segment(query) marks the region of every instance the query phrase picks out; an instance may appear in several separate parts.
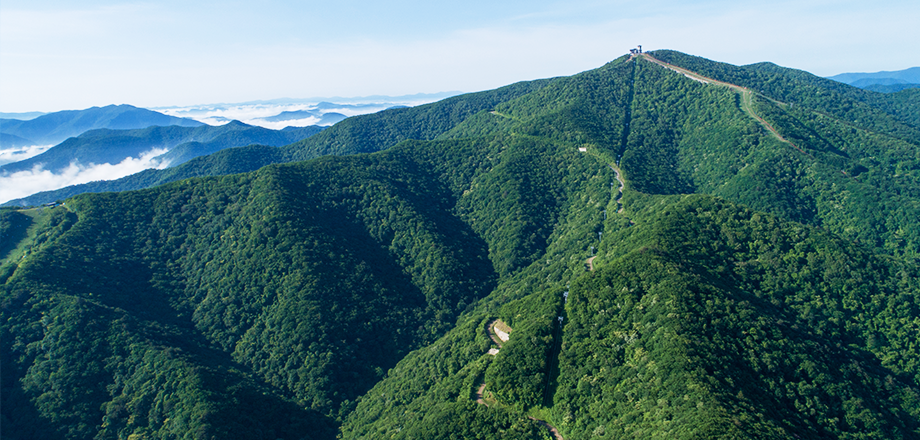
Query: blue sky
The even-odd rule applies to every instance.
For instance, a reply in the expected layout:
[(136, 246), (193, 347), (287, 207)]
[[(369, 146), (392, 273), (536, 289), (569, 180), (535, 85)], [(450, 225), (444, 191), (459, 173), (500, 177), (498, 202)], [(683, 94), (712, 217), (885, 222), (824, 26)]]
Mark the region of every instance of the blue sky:
[(736, 65), (767, 61), (825, 76), (841, 73), (904, 69), (920, 65), (920, 2), (896, 0), (883, 2), (802, 0), (752, 1), (694, 1), (658, 0), (635, 1), (550, 0), (437, 2), (410, 0), (384, 2), (347, 0), (329, 1), (85, 1), (3, 0), (0, 4), (0, 112), (53, 111), (123, 103), (146, 107), (232, 102), (289, 97), (388, 95), (485, 90), (516, 81), (571, 74), (600, 66), (641, 43), (646, 49), (673, 49)]

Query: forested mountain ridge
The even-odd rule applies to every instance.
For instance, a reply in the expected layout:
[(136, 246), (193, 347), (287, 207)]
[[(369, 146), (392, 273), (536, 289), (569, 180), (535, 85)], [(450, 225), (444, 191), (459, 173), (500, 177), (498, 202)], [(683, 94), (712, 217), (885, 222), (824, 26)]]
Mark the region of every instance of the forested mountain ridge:
[[(76, 196), (55, 209), (2, 211), (0, 234), (14, 244), (0, 247), (2, 292), (3, 431), (9, 438), (167, 437), (318, 438), (548, 438), (551, 433), (530, 417), (550, 422), (564, 438), (916, 438), (920, 433), (920, 288), (918, 281), (918, 130), (901, 106), (857, 89), (833, 87), (802, 73), (769, 66), (728, 66), (671, 52), (653, 52), (652, 57), (713, 79), (746, 87), (751, 93), (690, 77), (641, 57), (623, 57), (591, 72), (450, 100), (421, 109), (400, 109), (362, 120), (353, 117), (298, 144), (278, 149), (287, 161), (319, 154), (371, 153), (272, 165), (250, 173), (184, 180), (141, 191)], [(494, 357), (485, 325), (498, 317), (514, 330)], [(484, 382), (487, 406), (477, 403), (477, 391)]]

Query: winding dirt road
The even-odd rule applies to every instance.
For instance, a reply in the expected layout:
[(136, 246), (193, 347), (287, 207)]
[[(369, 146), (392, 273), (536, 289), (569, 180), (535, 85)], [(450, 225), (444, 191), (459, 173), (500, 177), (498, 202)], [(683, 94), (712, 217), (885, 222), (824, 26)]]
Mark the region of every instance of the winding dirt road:
[(484, 381), (478, 388), (476, 394), (477, 396), (476, 403), (487, 406), (489, 405), (483, 399), (486, 385)]
[(529, 419), (535, 421), (542, 426), (550, 431), (554, 436), (556, 440), (564, 440), (564, 439), (557, 429), (543, 420), (537, 419), (531, 416), (528, 416)]
[(621, 172), (617, 166), (611, 164), (610, 166), (611, 170), (615, 173), (615, 177), (619, 184), (618, 190), (615, 200), (617, 203), (617, 213), (622, 213), (624, 209), (623, 205), (621, 201), (623, 195), (623, 191), (625, 187), (625, 183), (621, 176)]

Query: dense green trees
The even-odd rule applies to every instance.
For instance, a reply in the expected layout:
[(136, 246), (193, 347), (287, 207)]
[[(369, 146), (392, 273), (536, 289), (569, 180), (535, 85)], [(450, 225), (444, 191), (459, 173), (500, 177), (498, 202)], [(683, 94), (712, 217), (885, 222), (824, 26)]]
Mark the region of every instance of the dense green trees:
[[(497, 274), (512, 272), (531, 263), (546, 245), (551, 228), (546, 227), (586, 183), (575, 180), (590, 171), (591, 160), (563, 168), (564, 160), (580, 157), (545, 143), (542, 153), (528, 141), (510, 146), (497, 142), (474, 140), (406, 143), (383, 154), (268, 167), (254, 174), (181, 182), (146, 191), (82, 196), (67, 202), (82, 220), (55, 247), (19, 268), (5, 289), (19, 301), (9, 309), (21, 311), (22, 327), (41, 317), (36, 306), (44, 301), (90, 301), (198, 342), (195, 349), (223, 352), (222, 369), (241, 364), (278, 393), (331, 417), (342, 411), (410, 350), (426, 344), (452, 327), (454, 318), (492, 290)], [(86, 425), (89, 431), (100, 416), (93, 406), (110, 407), (118, 396), (110, 385), (100, 385), (87, 407), (74, 414), (83, 418), (60, 423)], [(128, 432), (161, 431), (168, 417), (152, 416), (155, 407), (134, 406), (111, 413), (126, 418), (154, 419), (153, 425), (119, 425)], [(85, 355), (100, 362), (98, 384), (106, 384), (125, 374), (109, 348)], [(110, 330), (121, 338), (135, 338), (134, 332), (118, 327)], [(40, 409), (47, 417), (68, 404), (64, 402)], [(152, 362), (154, 348), (141, 348), (140, 359)], [(109, 340), (102, 328), (86, 340)], [(22, 354), (25, 364), (38, 362), (37, 354)], [(173, 392), (181, 396), (197, 392), (180, 388)], [(36, 388), (34, 394), (48, 384), (46, 375)], [(524, 188), (541, 187), (540, 193), (524, 192)], [(67, 365), (83, 365), (87, 361), (77, 358)], [(540, 178), (528, 179), (521, 166)], [(26, 346), (37, 336), (22, 335)], [(13, 326), (6, 331), (18, 335), (21, 327)], [(520, 187), (513, 199), (508, 194), (513, 187)], [(13, 345), (10, 354), (23, 350)]]
[[(618, 250), (636, 249), (572, 287), (565, 348), (561, 357), (561, 382), (556, 399), (565, 403), (554, 408), (563, 428), (587, 433), (601, 426), (615, 437), (639, 435), (675, 438), (724, 437), (761, 437), (910, 438), (917, 435), (916, 346), (906, 335), (920, 330), (920, 319), (910, 313), (920, 305), (916, 282), (918, 268), (874, 256), (818, 230), (789, 223), (706, 198), (689, 197), (643, 220), (654, 223), (649, 235), (630, 230), (618, 236)], [(879, 345), (881, 333), (891, 338)]]
[[(0, 211), (0, 236), (6, 237), (0, 325), (4, 438), (115, 438), (136, 437), (345, 438), (549, 438), (550, 432), (531, 416), (556, 426), (566, 438), (912, 438), (920, 435), (920, 289), (916, 130), (904, 105), (795, 72), (764, 65), (733, 67), (662, 51), (659, 58), (761, 91), (750, 99), (750, 109), (781, 133), (783, 142), (746, 111), (740, 94), (724, 86), (704, 84), (644, 60), (623, 58), (576, 76), (515, 85), (425, 106), (354, 118), (291, 147), (231, 149), (183, 164), (172, 177), (231, 173), (274, 163), (251, 172), (177, 181), (142, 191), (83, 195), (46, 210)], [(510, 338), (493, 357), (485, 323), (499, 318), (513, 327)], [(621, 169), (627, 183), (618, 213), (619, 185), (611, 164)], [(280, 164), (290, 159), (378, 151)], [(134, 177), (162, 183), (162, 174)], [(487, 406), (476, 401), (483, 384)]]

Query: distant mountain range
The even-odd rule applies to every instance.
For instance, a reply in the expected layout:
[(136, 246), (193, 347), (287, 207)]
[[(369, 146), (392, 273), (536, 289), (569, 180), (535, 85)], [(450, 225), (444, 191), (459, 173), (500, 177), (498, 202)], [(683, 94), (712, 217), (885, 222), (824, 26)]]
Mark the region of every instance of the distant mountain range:
[(31, 141), (33, 145), (51, 145), (59, 143), (70, 137), (77, 136), (89, 130), (104, 128), (116, 130), (137, 129), (153, 126), (172, 126), (197, 127), (205, 124), (191, 119), (168, 116), (161, 113), (128, 105), (110, 105), (103, 107), (93, 107), (88, 109), (63, 111), (47, 114), (30, 120), (0, 119), (0, 132), (16, 136)]
[(0, 175), (30, 169), (39, 164), (46, 170), (57, 172), (75, 162), (83, 164), (117, 163), (129, 157), (135, 157), (155, 149), (170, 150), (159, 158), (169, 160), (171, 165), (178, 165), (198, 156), (210, 154), (225, 148), (256, 144), (276, 147), (299, 141), (321, 131), (322, 127), (313, 126), (284, 130), (272, 130), (235, 121), (221, 126), (202, 125), (197, 127), (177, 126), (153, 126), (141, 129), (129, 130), (95, 129), (69, 139), (32, 158), (0, 166)]
[(828, 77), (830, 79), (857, 87), (865, 89), (887, 93), (894, 92), (909, 88), (916, 88), (920, 87), (920, 67), (914, 67), (898, 71), (883, 71), (872, 73), (844, 73)]
[[(81, 110), (69, 110), (51, 113), (34, 112), (6, 113), (0, 112), (0, 149), (53, 145), (95, 129), (110, 129), (114, 130), (141, 129), (153, 126), (171, 126), (198, 127), (204, 125), (222, 125), (236, 120), (250, 125), (273, 129), (281, 129), (288, 123), (295, 127), (315, 125), (320, 126), (330, 126), (350, 116), (375, 112), (390, 108), (406, 107), (406, 104), (416, 105), (436, 97), (453, 95), (458, 92), (447, 92), (436, 94), (422, 94), (397, 97), (340, 98), (341, 102), (283, 99), (234, 104), (216, 104), (184, 108), (174, 107), (152, 110), (126, 105), (112, 105)], [(360, 99), (381, 99), (375, 103), (360, 102)], [(269, 116), (253, 116), (253, 113), (265, 115), (267, 111)]]
[(15, 119), (24, 121), (34, 119), (40, 116), (47, 114), (46, 112), (0, 112), (0, 119)]

